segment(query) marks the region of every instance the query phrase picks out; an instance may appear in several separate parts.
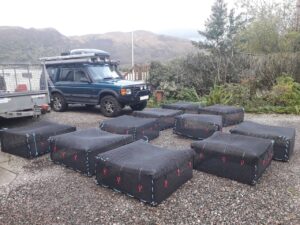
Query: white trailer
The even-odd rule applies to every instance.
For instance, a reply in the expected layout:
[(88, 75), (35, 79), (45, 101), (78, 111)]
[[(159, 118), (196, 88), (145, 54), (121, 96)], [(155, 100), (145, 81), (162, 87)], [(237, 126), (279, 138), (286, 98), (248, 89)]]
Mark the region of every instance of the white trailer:
[(31, 64), (0, 64), (0, 117), (7, 118), (11, 118), (33, 116), (39, 116), (42, 112), (42, 110), (46, 110), (50, 102), (48, 88), (47, 79), (48, 75), (44, 65), (42, 64), (37, 65)]

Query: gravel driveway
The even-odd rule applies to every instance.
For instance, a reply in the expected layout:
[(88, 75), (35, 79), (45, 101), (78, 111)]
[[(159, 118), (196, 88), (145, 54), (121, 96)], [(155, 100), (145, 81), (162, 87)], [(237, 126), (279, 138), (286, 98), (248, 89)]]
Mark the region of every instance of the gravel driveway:
[[(228, 179), (221, 178), (194, 170), (194, 177), (174, 193), (165, 201), (157, 207), (151, 207), (127, 196), (96, 185), (94, 179), (52, 163), (48, 155), (31, 160), (23, 159), (0, 152), (0, 159), (5, 156), (9, 159), (4, 166), (18, 175), (10, 184), (0, 186), (0, 224), (135, 224), (218, 224), (222, 223), (229, 224), (300, 224), (300, 139), (297, 135), (294, 155), (289, 163), (284, 163), (273, 161), (256, 186), (244, 185)], [(81, 129), (92, 127), (98, 127), (99, 122), (105, 118), (95, 109), (91, 111), (81, 107), (71, 108), (68, 112), (60, 113), (51, 112), (40, 119), (73, 125)], [(300, 116), (284, 115), (253, 115), (247, 114), (246, 119), (266, 124), (295, 127), (300, 134)], [(151, 141), (153, 144), (179, 150), (188, 147), (192, 141), (172, 134), (172, 129), (161, 132), (160, 138)], [(0, 121), (2, 127), (13, 127), (29, 123), (31, 119), (26, 120), (6, 121)], [(126, 115), (131, 111), (125, 111)]]

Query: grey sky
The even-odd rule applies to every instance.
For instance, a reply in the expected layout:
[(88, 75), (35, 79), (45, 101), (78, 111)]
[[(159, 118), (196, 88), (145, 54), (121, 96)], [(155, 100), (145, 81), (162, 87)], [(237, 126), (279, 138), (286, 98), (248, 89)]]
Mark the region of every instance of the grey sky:
[[(197, 30), (203, 27), (205, 20), (210, 14), (210, 10), (214, 0), (117, 0), (38, 0), (3, 0), (1, 3), (0, 26), (19, 26), (28, 28), (32, 27), (37, 28), (53, 27), (66, 35), (77, 35), (115, 31), (150, 30), (148, 31), (159, 32), (167, 30), (188, 29), (193, 29)], [(234, 0), (226, 0), (231, 6)]]

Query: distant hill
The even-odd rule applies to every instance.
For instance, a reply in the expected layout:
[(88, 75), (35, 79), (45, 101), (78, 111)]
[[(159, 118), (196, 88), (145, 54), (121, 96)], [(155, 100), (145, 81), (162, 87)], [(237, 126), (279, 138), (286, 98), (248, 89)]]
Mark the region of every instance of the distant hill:
[[(76, 48), (95, 48), (104, 50), (111, 53), (112, 58), (120, 60), (122, 65), (129, 65), (131, 62), (131, 32), (114, 32), (102, 34), (93, 34), (89, 35), (68, 37), (63, 35), (56, 30), (51, 28), (43, 29), (26, 29), (19, 27), (0, 27), (0, 63), (31, 62), (37, 62), (38, 58), (48, 56), (59, 55), (61, 52)], [(134, 31), (134, 41), (135, 63), (146, 63), (155, 60), (166, 61), (174, 58), (183, 56), (190, 52), (196, 51), (189, 40), (182, 39), (164, 35), (160, 35), (145, 31)]]

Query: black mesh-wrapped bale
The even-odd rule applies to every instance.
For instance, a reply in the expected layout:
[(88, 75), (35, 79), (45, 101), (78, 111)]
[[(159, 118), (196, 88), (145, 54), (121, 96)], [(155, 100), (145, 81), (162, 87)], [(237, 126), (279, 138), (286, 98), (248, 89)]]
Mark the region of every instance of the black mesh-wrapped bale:
[(275, 126), (264, 125), (249, 121), (245, 121), (239, 125), (234, 128), (230, 130), (231, 133), (250, 136), (263, 138), (270, 139), (274, 141), (274, 154), (273, 159), (283, 161), (288, 161), (292, 155), (294, 150), (295, 138), (296, 132), (294, 128), (281, 127)]
[(243, 122), (244, 118), (244, 109), (240, 107), (229, 106), (225, 105), (215, 105), (211, 106), (205, 107), (199, 109), (199, 113), (202, 114), (208, 114), (217, 115), (221, 115), (223, 119), (223, 127), (225, 127), (237, 124)]
[(187, 181), (192, 178), (192, 172), (194, 151), (192, 149), (182, 150), (168, 150), (146, 143), (141, 140), (132, 143), (105, 153), (99, 154), (96, 158), (96, 175), (97, 183), (103, 186), (125, 193), (129, 196), (137, 198), (152, 205), (157, 205), (168, 197), (182, 185)]
[(114, 134), (103, 131), (98, 128), (90, 128), (92, 129), (83, 130), (56, 136), (50, 138), (51, 153), (50, 155), (52, 160), (56, 163), (62, 164), (75, 170), (83, 173), (89, 176), (95, 175), (95, 156), (99, 154), (127, 144), (133, 141), (132, 135), (122, 135)]
[(122, 116), (110, 119), (100, 122), (100, 128), (105, 131), (112, 133), (121, 134), (128, 134), (132, 135), (134, 140), (137, 140), (142, 139), (147, 141), (158, 137), (159, 135), (159, 125), (157, 121), (157, 119), (149, 118), (141, 118), (130, 116), (126, 115)]
[(49, 142), (48, 140), (50, 136), (71, 132), (76, 130), (76, 127), (60, 124), (49, 122), (44, 121), (40, 122), (37, 122), (27, 126), (16, 128), (8, 129), (3, 131), (1, 135), (1, 148), (3, 152), (5, 152), (26, 158), (31, 158), (39, 156), (50, 152)]
[(159, 124), (160, 130), (163, 130), (169, 128), (174, 127), (175, 116), (179, 115), (183, 113), (183, 111), (179, 110), (164, 109), (158, 108), (148, 108), (142, 111), (135, 111), (133, 112), (133, 116), (144, 118), (156, 118)]
[(241, 135), (223, 133), (218, 131), (216, 132), (210, 137), (202, 141), (197, 141), (191, 144), (192, 147), (196, 152), (194, 163), (194, 168), (198, 170), (234, 180), (248, 184), (255, 185), (258, 180), (271, 162), (273, 154), (273, 141), (271, 140)]
[(217, 115), (209, 115), (201, 114), (203, 115), (195, 114), (185, 114), (175, 117), (175, 126), (173, 131), (174, 133), (179, 135), (196, 139), (204, 139), (212, 135), (214, 132), (223, 130), (222, 129), (222, 117)]
[(165, 109), (181, 110), (185, 113), (193, 114), (198, 114), (199, 110), (199, 109), (203, 107), (200, 103), (188, 102), (175, 102), (177, 103), (167, 104), (163, 104), (161, 107)]

